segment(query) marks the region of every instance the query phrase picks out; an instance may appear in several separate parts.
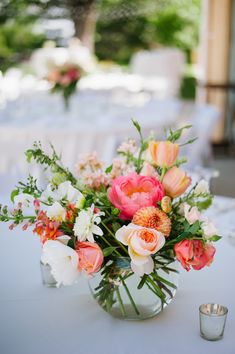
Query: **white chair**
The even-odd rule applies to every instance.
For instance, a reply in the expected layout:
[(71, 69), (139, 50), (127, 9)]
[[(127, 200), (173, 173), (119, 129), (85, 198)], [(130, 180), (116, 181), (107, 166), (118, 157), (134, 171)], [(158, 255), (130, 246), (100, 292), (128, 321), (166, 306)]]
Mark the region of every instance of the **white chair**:
[(148, 51), (141, 51), (135, 54), (132, 58), (130, 65), (130, 69), (132, 73), (140, 75), (144, 78), (144, 86), (148, 89), (154, 91), (161, 91), (164, 97), (171, 96), (176, 96), (178, 92), (180, 85), (181, 79), (183, 74), (185, 62), (185, 56), (183, 52), (178, 49), (174, 48), (161, 48)]

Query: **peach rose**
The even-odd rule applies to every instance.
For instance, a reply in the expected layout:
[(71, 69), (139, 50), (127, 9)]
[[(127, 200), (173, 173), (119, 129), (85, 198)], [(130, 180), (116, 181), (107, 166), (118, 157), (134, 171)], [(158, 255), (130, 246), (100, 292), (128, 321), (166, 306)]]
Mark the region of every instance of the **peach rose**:
[(163, 179), (162, 183), (164, 187), (165, 191), (167, 195), (173, 198), (175, 198), (183, 194), (191, 183), (191, 178), (187, 176), (185, 172), (178, 168), (174, 166), (174, 167), (169, 170), (168, 170)]
[(158, 231), (154, 229), (143, 227), (134, 224), (130, 224), (127, 226), (123, 226), (117, 231), (115, 235), (118, 240), (125, 245), (128, 246), (128, 251), (131, 258), (131, 264), (132, 270), (136, 273), (140, 275), (149, 274), (153, 271), (154, 265), (151, 255), (155, 253), (162, 248), (165, 242), (165, 237)]
[(151, 141), (148, 146), (147, 155), (149, 156), (150, 160), (154, 165), (162, 167), (171, 167), (176, 161), (178, 156), (179, 150), (179, 145), (173, 143), (169, 141)]
[(101, 249), (96, 243), (86, 242), (77, 242), (76, 247), (76, 251), (78, 255), (79, 259), (79, 269), (84, 270), (90, 275), (97, 273), (100, 269), (104, 259), (103, 254)]
[(138, 174), (134, 172), (126, 176), (120, 176), (115, 179), (114, 180), (108, 194), (108, 197), (112, 204), (121, 211), (119, 217), (123, 219), (127, 220), (131, 220), (136, 211), (143, 207), (150, 206), (156, 206), (157, 202), (163, 198), (164, 194), (164, 190), (162, 184), (154, 177), (138, 175)]
[(174, 245), (174, 250), (177, 258), (181, 263), (184, 268), (189, 272), (191, 265), (194, 270), (199, 270), (206, 266), (208, 266), (212, 263), (214, 255), (216, 251), (215, 247), (211, 244), (207, 243), (205, 244), (200, 240), (184, 240)]

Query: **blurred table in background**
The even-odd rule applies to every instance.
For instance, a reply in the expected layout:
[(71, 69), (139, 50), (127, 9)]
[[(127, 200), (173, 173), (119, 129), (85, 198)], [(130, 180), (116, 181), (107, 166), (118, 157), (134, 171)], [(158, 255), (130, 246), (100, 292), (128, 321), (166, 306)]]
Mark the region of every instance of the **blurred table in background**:
[(202, 164), (203, 160), (210, 158), (210, 145), (209, 141), (213, 127), (219, 117), (219, 113), (214, 107), (207, 105), (197, 105), (191, 102), (185, 102), (174, 98), (164, 99), (156, 99), (149, 92), (143, 91), (134, 92), (124, 87), (108, 87), (106, 83), (102, 89), (89, 89), (88, 81), (71, 99), (70, 109), (66, 112), (63, 103), (62, 97), (57, 95), (51, 95), (43, 82), (37, 83), (29, 79), (25, 83), (25, 88), (21, 90), (21, 94), (5, 101), (0, 111), (0, 195), (8, 191), (15, 184), (17, 179), (24, 178), (29, 171), (40, 178), (40, 173), (38, 169), (27, 164), (25, 160), (24, 151), (32, 146), (34, 141), (40, 141), (47, 152), (51, 142), (57, 151), (62, 154), (62, 159), (65, 165), (72, 169), (81, 154), (96, 150), (102, 160), (109, 164), (119, 143), (124, 139), (131, 137), (137, 139), (137, 134), (131, 122), (131, 118), (138, 120), (143, 129), (144, 134), (148, 134), (153, 130), (160, 139), (164, 134), (164, 128), (176, 128), (188, 124), (193, 124), (193, 129), (186, 131), (182, 139), (184, 141), (197, 135), (198, 139), (194, 144), (182, 148), (182, 153), (188, 155), (189, 162), (188, 167)]

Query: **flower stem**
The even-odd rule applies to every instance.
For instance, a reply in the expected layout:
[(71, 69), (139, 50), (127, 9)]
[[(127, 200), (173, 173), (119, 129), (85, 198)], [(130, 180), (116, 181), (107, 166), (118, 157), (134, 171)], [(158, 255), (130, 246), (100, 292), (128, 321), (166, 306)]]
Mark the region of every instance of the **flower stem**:
[[(113, 247), (111, 243), (102, 235), (103, 236), (99, 236), (104, 240), (105, 243), (111, 247)], [(114, 250), (118, 256), (122, 257), (122, 256), (119, 252), (119, 250), (118, 252), (115, 248)]]
[(133, 297), (132, 297), (130, 292), (122, 276), (119, 277), (125, 289), (131, 303), (137, 315), (140, 315), (140, 313), (134, 301)]
[(119, 292), (119, 288), (117, 285), (115, 288), (117, 295), (117, 297), (120, 307), (123, 317), (126, 317), (127, 316), (123, 302), (121, 298), (120, 291)]
[(101, 223), (103, 226), (116, 241), (117, 244), (118, 242), (118, 244), (127, 255), (129, 256), (128, 250), (125, 248), (125, 246), (120, 243), (116, 238), (112, 231), (108, 228), (104, 222), (101, 222)]

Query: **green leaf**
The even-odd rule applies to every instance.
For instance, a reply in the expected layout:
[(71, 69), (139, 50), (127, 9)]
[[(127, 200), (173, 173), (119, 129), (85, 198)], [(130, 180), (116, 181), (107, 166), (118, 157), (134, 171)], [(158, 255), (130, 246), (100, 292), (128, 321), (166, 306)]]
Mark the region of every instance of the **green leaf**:
[(18, 188), (14, 190), (11, 192), (10, 198), (13, 204), (14, 200), (15, 196), (17, 196), (19, 193), (19, 189)]
[(67, 246), (72, 248), (73, 250), (74, 248), (74, 240), (72, 238), (68, 241)]
[(200, 227), (200, 223), (201, 222), (197, 221), (192, 225), (191, 225), (188, 231), (192, 234), (196, 234), (198, 231)]
[(107, 167), (105, 171), (106, 174), (110, 173), (112, 171), (113, 165), (111, 165)]
[(106, 257), (112, 254), (113, 252), (116, 248), (116, 247), (111, 246), (106, 248), (104, 250), (103, 248), (103, 253), (104, 257)]
[(33, 156), (33, 154), (32, 150), (27, 150), (25, 153), (27, 162), (30, 163)]
[(215, 242), (221, 239), (222, 237), (217, 235), (213, 235), (213, 236), (209, 238), (209, 241)]
[(141, 281), (140, 282), (137, 287), (137, 289), (141, 289), (144, 285), (148, 276), (146, 275), (148, 274), (144, 274), (142, 277)]
[(196, 204), (196, 205), (199, 210), (203, 210), (208, 209), (211, 205), (213, 200), (212, 196), (207, 197), (209, 198), (202, 200), (204, 201), (198, 201)]
[(184, 126), (181, 128), (173, 132), (174, 131), (170, 130), (170, 134), (167, 139), (169, 141), (173, 142), (173, 143), (179, 139), (181, 137), (183, 130), (188, 129), (192, 127), (192, 125), (187, 125), (185, 126)]
[(119, 209), (115, 208), (114, 207), (111, 211), (111, 214), (115, 216), (119, 215), (120, 211)]
[(141, 133), (141, 128), (139, 124), (136, 120), (132, 119), (132, 122), (135, 127), (139, 133), (140, 135)]

